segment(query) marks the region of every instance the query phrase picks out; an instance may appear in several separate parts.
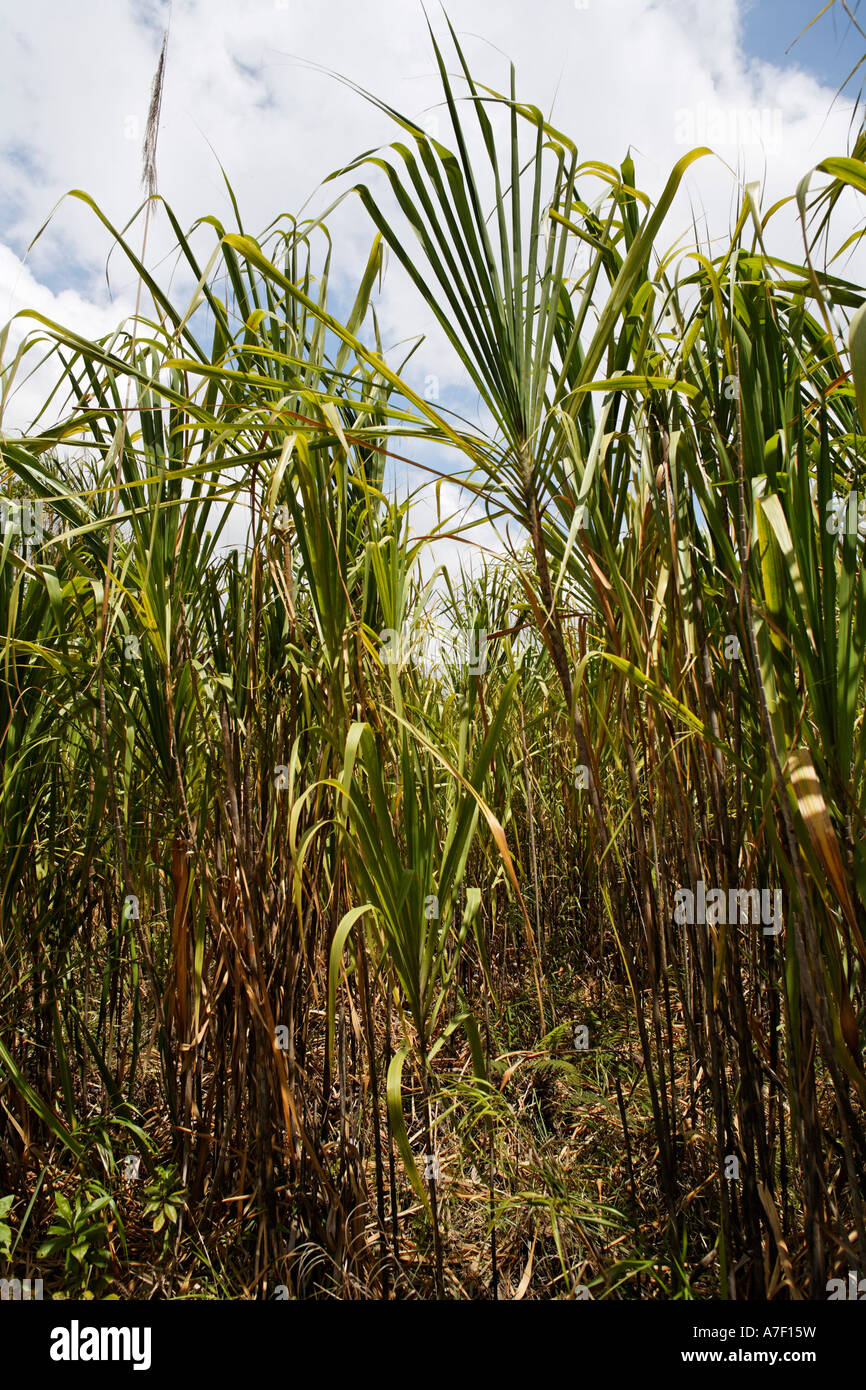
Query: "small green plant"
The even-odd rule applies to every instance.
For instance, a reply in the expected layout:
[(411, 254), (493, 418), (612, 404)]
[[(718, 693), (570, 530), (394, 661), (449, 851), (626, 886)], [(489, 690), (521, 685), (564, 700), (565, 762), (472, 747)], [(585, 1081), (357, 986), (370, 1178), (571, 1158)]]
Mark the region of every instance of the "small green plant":
[(48, 1232), (49, 1239), (39, 1247), (38, 1258), (63, 1255), (66, 1291), (69, 1297), (90, 1297), (103, 1292), (107, 1281), (105, 1273), (111, 1253), (108, 1211), (112, 1213), (117, 1221), (123, 1239), (122, 1227), (113, 1196), (98, 1184), (89, 1184), (77, 1190), (71, 1203), (62, 1193), (55, 1193), (55, 1215)]
[(10, 1195), (0, 1198), (0, 1258), (6, 1260), (10, 1258), (11, 1254), (12, 1228), (6, 1223), (4, 1218), (8, 1215), (15, 1200), (14, 1195)]
[(146, 1200), (144, 1215), (153, 1217), (153, 1233), (164, 1231), (163, 1248), (167, 1245), (172, 1227), (177, 1223), (181, 1207), (185, 1204), (186, 1192), (174, 1165), (157, 1165), (154, 1178), (144, 1189)]

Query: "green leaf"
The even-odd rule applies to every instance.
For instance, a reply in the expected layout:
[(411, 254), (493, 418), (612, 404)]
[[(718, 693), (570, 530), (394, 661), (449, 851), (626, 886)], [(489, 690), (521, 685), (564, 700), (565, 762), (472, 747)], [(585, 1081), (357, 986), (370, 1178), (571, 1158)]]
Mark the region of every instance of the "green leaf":
[(853, 316), (849, 329), (849, 344), (852, 374), (860, 417), (861, 424), (866, 431), (866, 303), (863, 303)]
[(413, 1156), (407, 1133), (402, 1101), (402, 1077), (403, 1067), (410, 1050), (409, 1046), (404, 1046), (392, 1057), (387, 1076), (387, 1101), (392, 1131), (405, 1168), (408, 1176), (427, 1213), (431, 1215), (428, 1195)]

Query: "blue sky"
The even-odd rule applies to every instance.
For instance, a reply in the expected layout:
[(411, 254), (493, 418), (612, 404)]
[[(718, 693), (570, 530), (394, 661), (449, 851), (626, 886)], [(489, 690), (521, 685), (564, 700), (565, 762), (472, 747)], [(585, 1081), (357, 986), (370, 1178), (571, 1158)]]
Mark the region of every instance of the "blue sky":
[[(837, 87), (842, 84), (859, 58), (866, 45), (838, 4), (822, 17), (796, 42), (797, 38), (823, 7), (824, 0), (752, 0), (743, 10), (743, 41), (748, 55), (782, 66), (794, 65), (806, 68), (828, 86)], [(860, 0), (849, 0), (849, 8), (863, 26), (866, 15), (860, 13)], [(852, 86), (856, 89), (863, 80), (864, 67)]]

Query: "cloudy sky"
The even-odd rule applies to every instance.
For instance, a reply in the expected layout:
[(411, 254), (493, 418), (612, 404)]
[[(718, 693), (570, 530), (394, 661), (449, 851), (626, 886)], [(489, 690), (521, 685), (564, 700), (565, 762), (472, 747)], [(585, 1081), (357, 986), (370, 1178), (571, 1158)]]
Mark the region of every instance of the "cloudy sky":
[[(0, 16), (4, 79), (0, 93), (0, 173), (5, 196), (0, 207), (0, 323), (27, 306), (93, 334), (106, 331), (133, 308), (134, 282), (93, 213), (62, 195), (74, 187), (88, 192), (111, 220), (122, 227), (141, 203), (141, 143), (153, 73), (165, 25), (171, 24), (158, 154), (159, 189), (185, 227), (206, 213), (233, 221), (220, 164), (233, 184), (247, 231), (258, 232), (281, 213), (325, 209), (335, 192), (321, 181), (356, 154), (395, 137), (386, 117), (322, 68), (342, 74), (407, 114), (440, 121), (435, 66), (420, 0), (173, 0), (34, 0), (15, 6), (7, 1)], [(761, 180), (763, 206), (793, 192), (799, 179), (824, 157), (848, 148), (859, 74), (840, 99), (835, 92), (866, 47), (838, 5), (798, 42), (794, 42), (823, 0), (451, 0), (447, 10), (478, 78), (501, 91), (507, 86), (509, 58), (517, 65), (518, 94), (542, 108), (577, 143), (582, 157), (618, 164), (631, 148), (639, 186), (657, 195), (675, 161), (692, 145), (710, 143), (720, 157), (694, 165), (661, 239), (672, 246), (696, 216), (703, 236), (724, 238), (747, 180)], [(442, 403), (460, 402), (461, 373), (398, 276), (390, 271), (379, 308), (387, 346), (425, 332), (429, 341), (413, 361), (419, 382), (432, 370), (441, 379)], [(369, 253), (371, 229), (358, 202), (346, 202), (333, 221), (337, 293), (348, 295)], [(24, 387), (7, 407), (3, 429), (23, 426), (33, 398)], [(169, 253), (165, 220), (154, 229), (151, 262)], [(785, 252), (798, 254), (794, 217), (778, 233)], [(438, 6), (429, 4), (432, 23), (444, 31)], [(55, 208), (48, 227), (28, 252), (33, 237)]]

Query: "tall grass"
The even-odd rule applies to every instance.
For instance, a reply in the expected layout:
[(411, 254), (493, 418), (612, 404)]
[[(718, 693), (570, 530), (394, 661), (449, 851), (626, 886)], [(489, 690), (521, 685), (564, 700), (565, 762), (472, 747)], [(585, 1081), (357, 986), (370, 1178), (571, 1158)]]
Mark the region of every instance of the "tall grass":
[[(831, 504), (862, 486), (863, 330), (855, 319), (848, 348), (835, 324), (862, 302), (858, 288), (826, 270), (843, 186), (866, 192), (864, 150), (826, 160), (798, 192), (808, 261), (795, 267), (772, 253), (773, 216), (761, 218), (749, 192), (725, 251), (674, 259), (661, 250), (666, 217), (696, 150), (678, 162), (656, 206), (636, 187), (636, 169), (590, 162), (533, 107), (474, 82), (453, 33), (460, 87), (434, 39), (452, 136), (441, 143), (393, 111), (402, 138), (346, 168), (378, 174), (355, 190), (374, 226), (370, 258), (345, 321), (329, 309), (330, 242), (323, 228), (286, 220), (260, 241), (206, 219), (216, 244), (206, 267), (165, 204), (195, 296), (176, 304), (117, 229), (108, 229), (141, 278), (136, 321), (91, 342), (38, 315), (6, 378), (39, 355), (55, 362), (62, 385), (25, 435), (1, 442), (5, 493), (40, 504), (44, 532), (27, 545), (6, 525), (0, 562), (2, 811), (0, 819), (0, 1190), (16, 1196), (17, 1247), (68, 1287), (108, 1288), (104, 1246), (121, 1290), (187, 1292), (196, 1277), (218, 1292), (411, 1296), (572, 1296), (823, 1297), (832, 1274), (862, 1265), (865, 1079), (862, 1054), (866, 915), (863, 700), (866, 585), (861, 538)], [(422, 581), (408, 503), (391, 500), (385, 464), (423, 439), (448, 451), (449, 467), (523, 541), (476, 573)], [(389, 248), (449, 337), (491, 420), (473, 431), (416, 393), (381, 347), (371, 298)], [(112, 1195), (71, 1264), (39, 1239), (73, 1192)], [(715, 889), (782, 906), (781, 917), (680, 910)], [(386, 636), (433, 624), (445, 638), (437, 660), (406, 660)], [(155, 1231), (142, 1234), (136, 1182), (146, 1184)], [(485, 659), (467, 663), (448, 637), (464, 634)], [(245, 508), (246, 548), (221, 544)], [(131, 1180), (122, 1160), (135, 1150), (144, 1166)]]

